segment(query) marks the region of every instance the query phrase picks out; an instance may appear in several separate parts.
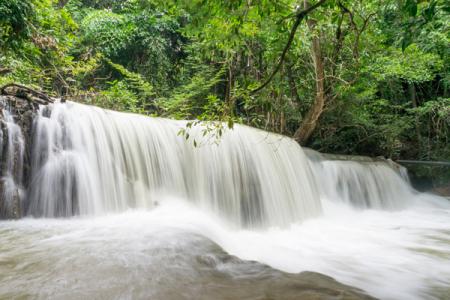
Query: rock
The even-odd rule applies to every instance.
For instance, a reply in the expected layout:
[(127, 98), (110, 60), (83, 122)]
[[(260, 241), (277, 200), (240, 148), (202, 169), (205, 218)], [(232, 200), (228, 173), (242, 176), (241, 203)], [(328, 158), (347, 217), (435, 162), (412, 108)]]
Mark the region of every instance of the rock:
[[(49, 103), (53, 100), (41, 92), (37, 91), (18, 85), (11, 84), (5, 86), (0, 89), (0, 219), (11, 218), (20, 218), (23, 214), (23, 210), (21, 198), (23, 194), (23, 188), (28, 185), (31, 167), (30, 165), (32, 134), (32, 126), (34, 117), (40, 105)], [(5, 120), (7, 115), (14, 120)], [(7, 114), (3, 111), (7, 110)]]
[(313, 300), (326, 300), (330, 299), (351, 300), (368, 300), (375, 299), (359, 289), (351, 286), (345, 285), (328, 276), (315, 272), (287, 273), (274, 269), (264, 264), (254, 261), (247, 261), (226, 253), (221, 250), (217, 247), (216, 251), (222, 254), (218, 254), (203, 256), (198, 258), (199, 263), (205, 265), (208, 272), (209, 283), (208, 288), (203, 289), (203, 293), (197, 299), (229, 299), (294, 300), (302, 299)]
[(431, 192), (438, 195), (445, 197), (450, 197), (450, 184), (446, 186), (435, 187), (430, 191)]

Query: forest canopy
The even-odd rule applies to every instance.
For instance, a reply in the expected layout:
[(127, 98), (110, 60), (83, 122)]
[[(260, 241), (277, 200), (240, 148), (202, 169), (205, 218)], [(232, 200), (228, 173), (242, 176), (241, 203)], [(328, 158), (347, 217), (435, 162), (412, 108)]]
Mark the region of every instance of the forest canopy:
[(42, 90), (49, 94), (112, 109), (178, 119), (219, 120), (232, 127), (235, 122), (294, 137), (302, 144), (326, 152), (430, 160), (450, 159), (450, 34), (450, 6), (446, 0), (419, 1), (413, 0), (330, 0), (326, 1), (256, 0), (219, 1), (215, 0), (29, 0), (2, 0), (0, 6), (0, 85), (15, 82)]

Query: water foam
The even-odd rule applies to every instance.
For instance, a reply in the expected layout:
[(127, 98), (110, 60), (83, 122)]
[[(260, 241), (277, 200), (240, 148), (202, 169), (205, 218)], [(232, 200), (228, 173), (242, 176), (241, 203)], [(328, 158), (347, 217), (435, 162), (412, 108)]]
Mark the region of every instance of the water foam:
[[(204, 143), (199, 147), (192, 147), (192, 138), (202, 141), (202, 126), (192, 128), (189, 141), (177, 134), (188, 123), (114, 112), (75, 103), (55, 104), (41, 108), (34, 124), (31, 183), (27, 191), (24, 206), (30, 217), (72, 217), (65, 219), (31, 219), (0, 223), (0, 231), (5, 240), (0, 246), (0, 274), (4, 274), (0, 286), (3, 295), (17, 296), (12, 290), (23, 290), (26, 295), (63, 297), (75, 289), (89, 292), (96, 277), (106, 289), (102, 297), (118, 295), (132, 298), (137, 289), (145, 289), (144, 274), (155, 273), (159, 281), (181, 275), (165, 269), (161, 262), (161, 251), (168, 251), (170, 258), (165, 259), (183, 267), (184, 276), (201, 276), (196, 266), (190, 267), (178, 261), (193, 251), (204, 251), (191, 243), (180, 245), (177, 240), (198, 241), (199, 236), (215, 242), (224, 250), (241, 258), (258, 261), (287, 272), (317, 271), (366, 290), (373, 295), (386, 299), (438, 299), (448, 292), (450, 284), (450, 230), (449, 226), (450, 206), (446, 199), (418, 193), (411, 188), (406, 178), (389, 164), (378, 162), (365, 163), (327, 160), (319, 155), (307, 155), (293, 140), (240, 125), (224, 133), (219, 145)], [(40, 292), (43, 277), (48, 280), (46, 293)], [(48, 258), (55, 264), (41, 264)], [(92, 276), (86, 277), (87, 268)], [(106, 254), (111, 261), (103, 260)]]
[[(163, 194), (181, 197), (230, 220), (234, 225), (251, 227), (287, 224), (318, 215), (322, 212), (319, 196), (308, 160), (300, 146), (290, 139), (239, 125), (232, 130), (225, 131), (219, 145), (205, 145), (195, 148), (191, 140), (187, 141), (178, 135), (179, 129), (186, 127), (186, 122), (168, 120), (114, 112), (74, 103), (65, 103), (42, 108), (36, 121), (33, 156), (32, 180), (28, 200), (28, 213), (35, 216), (55, 217), (79, 214), (98, 214), (123, 211), (129, 208), (153, 208)], [(201, 139), (202, 129), (200, 125), (190, 131), (192, 138)]]

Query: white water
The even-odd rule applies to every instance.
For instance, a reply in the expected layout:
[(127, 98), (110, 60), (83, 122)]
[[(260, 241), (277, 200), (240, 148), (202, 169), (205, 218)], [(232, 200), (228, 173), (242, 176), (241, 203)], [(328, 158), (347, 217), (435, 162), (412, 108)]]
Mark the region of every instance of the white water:
[(206, 144), (207, 136), (202, 139), (201, 128), (192, 128), (191, 137), (206, 143), (198, 148), (192, 147), (192, 140), (187, 141), (178, 135), (179, 130), (185, 127), (186, 123), (108, 111), (73, 103), (54, 105), (53, 109), (42, 108), (36, 123), (35, 146), (33, 156), (33, 171), (28, 212), (33, 215), (51, 217), (124, 211), (129, 208), (152, 208), (159, 202), (161, 194), (181, 197), (228, 219), (237, 226), (254, 226), (285, 225), (317, 215), (321, 212), (319, 196), (307, 158), (299, 146), (291, 140), (239, 125), (232, 131), (225, 132), (218, 146)]
[(414, 201), (416, 192), (410, 187), (402, 174), (397, 172), (389, 165), (385, 162), (366, 162), (344, 161), (330, 161), (325, 160), (314, 163), (314, 168), (315, 178), (320, 178), (321, 184), (321, 190), (322, 197), (338, 200), (359, 208), (371, 208), (395, 210), (407, 207)]
[[(213, 270), (222, 274), (218, 279), (196, 261), (206, 255), (216, 260), (217, 250), (210, 250), (208, 240), (212, 240), (227, 252), (243, 259), (255, 260), (287, 272), (316, 271), (330, 276), (344, 283), (364, 289), (371, 295), (385, 299), (445, 299), (444, 295), (448, 295), (450, 283), (450, 233), (448, 228), (449, 210), (421, 207), (389, 213), (371, 210), (361, 212), (341, 205), (323, 205), (331, 213), (283, 229), (273, 228), (266, 231), (240, 230), (232, 229), (213, 216), (189, 205), (185, 202), (166, 199), (160, 206), (151, 211), (134, 211), (94, 218), (56, 219), (29, 219), (0, 223), (0, 233), (3, 241), (0, 245), (0, 297), (30, 295), (34, 298), (78, 298), (193, 299), (222, 277), (233, 276), (238, 282), (232, 289), (245, 289), (243, 270), (239, 265), (219, 264)], [(212, 299), (230, 299), (233, 291), (223, 288)]]
[[(204, 255), (219, 255), (217, 250), (209, 250), (209, 241), (215, 242), (225, 251), (243, 259), (254, 260), (286, 272), (315, 271), (329, 275), (342, 282), (361, 288), (382, 299), (444, 299), (450, 290), (450, 206), (445, 199), (415, 192), (404, 178), (388, 165), (311, 159), (292, 140), (242, 126), (226, 132), (218, 146), (205, 143), (197, 148), (176, 134), (186, 123), (111, 112), (77, 104), (55, 104), (51, 111), (43, 108), (35, 126), (32, 184), (26, 200), (27, 212), (34, 216), (65, 217), (81, 213), (82, 217), (62, 219), (28, 219), (0, 223), (0, 298), (25, 296), (45, 298), (125, 298), (190, 299), (218, 279), (198, 266), (196, 257)], [(232, 277), (242, 278), (242, 267), (224, 264), (214, 267)], [(190, 135), (201, 141), (201, 128), (194, 128)], [(217, 294), (218, 299), (233, 298), (224, 288), (223, 294)]]
[(20, 127), (15, 123), (13, 117), (7, 109), (2, 109), (3, 130), (0, 130), (0, 152), (1, 174), (0, 183), (2, 186), (2, 194), (0, 197), (4, 202), (3, 210), (8, 211), (12, 211), (16, 214), (19, 214), (20, 206), (20, 202), (22, 201), (23, 193), (22, 181), (23, 177), (24, 140)]

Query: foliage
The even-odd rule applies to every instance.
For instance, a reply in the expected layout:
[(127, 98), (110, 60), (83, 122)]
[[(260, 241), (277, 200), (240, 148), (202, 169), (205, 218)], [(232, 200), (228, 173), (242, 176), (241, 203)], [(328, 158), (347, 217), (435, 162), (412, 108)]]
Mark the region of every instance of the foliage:
[(153, 87), (147, 82), (146, 82), (140, 74), (129, 71), (126, 68), (107, 59), (106, 58), (107, 63), (120, 73), (123, 76), (128, 88), (135, 90), (137, 95), (142, 100), (144, 105), (146, 101), (152, 100), (151, 99), (154, 94)]
[(435, 77), (443, 68), (443, 61), (438, 54), (421, 51), (414, 43), (406, 49), (403, 54), (399, 49), (387, 49), (388, 52), (381, 56), (375, 58), (375, 62), (368, 67), (372, 67), (371, 71), (378, 81), (386, 80), (389, 78), (398, 78), (410, 82), (423, 82), (432, 81)]
[(128, 111), (132, 112), (141, 113), (144, 111), (139, 102), (139, 99), (137, 95), (128, 89), (127, 83), (123, 81), (113, 80), (115, 81), (109, 82), (110, 86), (108, 89), (101, 92), (100, 96), (97, 96), (96, 102), (102, 106), (111, 109), (115, 110)]
[[(260, 93), (252, 93), (273, 71), (285, 46), (296, 15), (302, 8), (298, 1), (290, 0), (273, 1), (161, 0), (32, 0), (28, 1), (2, 0), (0, 6), (0, 85), (12, 81), (42, 89), (49, 93), (109, 108), (171, 118), (192, 120), (182, 134), (185, 138), (198, 128), (215, 143), (236, 122), (287, 135), (293, 135), (313, 105), (316, 95), (316, 78), (311, 49), (314, 38), (319, 38), (324, 69), (326, 105), (308, 146), (327, 152), (389, 156), (394, 158), (450, 160), (448, 142), (449, 132), (450, 46), (450, 22), (448, 0), (367, 0), (330, 0), (309, 14), (306, 21), (300, 24), (279, 71)], [(203, 142), (192, 139), (199, 147)]]
[(130, 42), (131, 36), (135, 29), (134, 25), (128, 22), (124, 16), (107, 11), (101, 10), (93, 10), (81, 21), (81, 29), (83, 33), (85, 44), (92, 45), (97, 49), (101, 49), (104, 54), (108, 56), (113, 56), (118, 54), (125, 49)]
[[(158, 100), (158, 105), (163, 109), (163, 116), (170, 116), (179, 119), (189, 119), (197, 117), (204, 119), (208, 119), (208, 115), (212, 117), (210, 119), (215, 120), (223, 110), (223, 103), (217, 96), (209, 94), (210, 90), (221, 81), (222, 71), (218, 71), (215, 75), (211, 69), (205, 69), (194, 74), (188, 83), (177, 88), (169, 98), (162, 98)], [(214, 107), (221, 108), (215, 110)]]
[(30, 36), (31, 32), (30, 24), (28, 20), (34, 17), (33, 3), (27, 1), (15, 0), (5, 0), (0, 3), (0, 49), (4, 49), (7, 47), (18, 48), (22, 40), (27, 38)]

